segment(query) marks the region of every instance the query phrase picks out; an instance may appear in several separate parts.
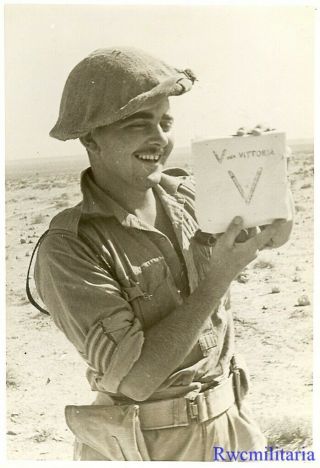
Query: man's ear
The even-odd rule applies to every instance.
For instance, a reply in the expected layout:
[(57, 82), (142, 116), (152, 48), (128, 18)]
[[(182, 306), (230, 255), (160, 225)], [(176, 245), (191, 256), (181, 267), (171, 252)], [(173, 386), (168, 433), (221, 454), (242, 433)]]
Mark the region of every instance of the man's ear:
[(89, 132), (89, 133), (79, 138), (79, 139), (84, 146), (87, 150), (88, 152), (93, 153), (91, 152), (96, 152), (98, 148), (98, 146), (96, 142), (93, 138), (91, 132)]

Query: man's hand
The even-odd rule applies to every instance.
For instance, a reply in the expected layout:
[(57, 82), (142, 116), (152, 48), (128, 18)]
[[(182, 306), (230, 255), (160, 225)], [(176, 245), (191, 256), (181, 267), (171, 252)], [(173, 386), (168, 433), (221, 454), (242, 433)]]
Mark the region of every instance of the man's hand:
[[(264, 247), (264, 249), (269, 249), (278, 248), (283, 245), (287, 242), (290, 236), (292, 230), (293, 224), (293, 220), (289, 220), (288, 220), (283, 219), (277, 220), (277, 226), (276, 224), (277, 229), (276, 231), (270, 240)], [(260, 226), (261, 231), (264, 231), (267, 227), (268, 226)]]
[(221, 282), (230, 282), (252, 261), (257, 257), (259, 250), (262, 250), (274, 237), (278, 231), (281, 221), (277, 220), (267, 226), (260, 232), (254, 229), (250, 231), (250, 236), (245, 241), (237, 242), (238, 237), (242, 230), (243, 226), (243, 221), (241, 217), (236, 217), (228, 227), (225, 233), (219, 236), (212, 250), (211, 263), (211, 273), (214, 277), (221, 276)]
[[(289, 240), (293, 225), (293, 220), (278, 219), (274, 221), (275, 232), (270, 240), (261, 250), (278, 248), (285, 244)], [(266, 229), (268, 225), (263, 225), (261, 226), (242, 230), (236, 239), (236, 243), (244, 242), (253, 237), (258, 233)]]

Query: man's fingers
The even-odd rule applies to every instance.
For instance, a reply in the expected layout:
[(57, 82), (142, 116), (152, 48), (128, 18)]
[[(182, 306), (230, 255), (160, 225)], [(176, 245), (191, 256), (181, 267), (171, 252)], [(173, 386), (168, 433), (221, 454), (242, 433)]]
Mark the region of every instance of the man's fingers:
[(242, 136), (247, 134), (248, 130), (245, 128), (244, 127), (240, 127), (233, 136)]
[(271, 240), (273, 235), (276, 233), (276, 229), (274, 225), (272, 224), (270, 225), (269, 225), (262, 231), (255, 236), (248, 240), (248, 243), (252, 244), (255, 248), (256, 250), (260, 250)]
[(234, 244), (237, 237), (241, 231), (242, 229), (243, 223), (243, 219), (238, 216), (233, 219), (233, 220), (228, 227), (224, 235), (224, 238), (226, 243), (228, 247), (232, 247)]
[(287, 223), (287, 219), (283, 218), (279, 218), (274, 221), (273, 220), (272, 226), (276, 227), (277, 228), (282, 225), (286, 224)]
[(266, 132), (277, 130), (273, 127), (269, 126), (270, 125), (260, 123), (255, 126), (255, 128), (251, 129), (250, 130), (244, 127), (240, 127), (233, 136), (238, 136), (251, 135), (258, 136)]
[(248, 234), (248, 230), (244, 229), (243, 228), (237, 237), (236, 237), (235, 241), (236, 243), (240, 243), (244, 242), (249, 238)]
[(225, 243), (228, 247), (232, 247), (239, 239), (240, 243), (244, 242), (252, 246), (256, 250), (261, 250), (271, 241), (273, 236), (275, 236), (280, 226), (287, 222), (285, 219), (279, 219), (275, 220), (272, 224), (264, 226), (261, 232), (257, 233), (257, 228), (249, 228), (246, 235), (248, 240), (242, 239), (240, 234), (243, 229), (243, 220), (240, 216), (236, 216), (233, 220), (228, 227), (225, 233), (221, 237)]
[(257, 227), (253, 227), (251, 228), (250, 228), (246, 231), (248, 231), (248, 238), (251, 238), (255, 236), (259, 231)]

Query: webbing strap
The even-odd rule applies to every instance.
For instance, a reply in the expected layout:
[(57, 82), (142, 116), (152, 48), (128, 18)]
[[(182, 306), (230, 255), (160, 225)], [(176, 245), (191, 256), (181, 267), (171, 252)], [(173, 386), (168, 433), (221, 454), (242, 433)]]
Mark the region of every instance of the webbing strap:
[(26, 283), (26, 291), (27, 297), (30, 303), (41, 312), (47, 315), (50, 315), (49, 312), (42, 307), (40, 305), (34, 298), (32, 295), (30, 288), (30, 273), (33, 261), (34, 256), (40, 244), (43, 239), (47, 234), (50, 230), (46, 230), (40, 237), (37, 242), (32, 252), (27, 272)]

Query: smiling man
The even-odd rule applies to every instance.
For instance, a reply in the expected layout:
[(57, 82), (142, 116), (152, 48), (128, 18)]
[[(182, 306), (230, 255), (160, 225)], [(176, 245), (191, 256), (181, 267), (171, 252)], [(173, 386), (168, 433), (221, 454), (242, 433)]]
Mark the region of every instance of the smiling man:
[(54, 218), (38, 252), (35, 274), (38, 291), (55, 322), (88, 364), (87, 378), (97, 397), (92, 406), (66, 407), (67, 423), (76, 436), (75, 460), (212, 460), (214, 445), (228, 450), (265, 450), (265, 439), (251, 418), (243, 402), (247, 387), (246, 371), (238, 365), (234, 353), (233, 324), (229, 301), (229, 286), (238, 273), (258, 255), (259, 250), (272, 241), (275, 248), (288, 240), (291, 223), (276, 221), (262, 231), (252, 230), (251, 235), (239, 242), (242, 220), (237, 218), (231, 222), (227, 231), (216, 240), (214, 247), (200, 234), (194, 211), (194, 194), (191, 177), (182, 169), (163, 169), (173, 147), (173, 120), (168, 98), (189, 91), (196, 79), (192, 72), (171, 67), (142, 51), (130, 48), (114, 48), (95, 51), (76, 66), (69, 75), (63, 93), (58, 121), (50, 135), (61, 140), (79, 138), (87, 151), (91, 167), (82, 174), (81, 184), (83, 199), (79, 205), (63, 211)]
[[(103, 127), (99, 127), (80, 139), (87, 149), (91, 163), (94, 179), (102, 189), (112, 194), (118, 202), (130, 212), (135, 212), (142, 217), (148, 215), (152, 217), (156, 212), (154, 208), (155, 198), (151, 188), (160, 183), (164, 165), (173, 147), (172, 127), (173, 119), (170, 113), (168, 97), (161, 97), (143, 105), (141, 110), (128, 117)], [(145, 221), (155, 222), (150, 219)]]

